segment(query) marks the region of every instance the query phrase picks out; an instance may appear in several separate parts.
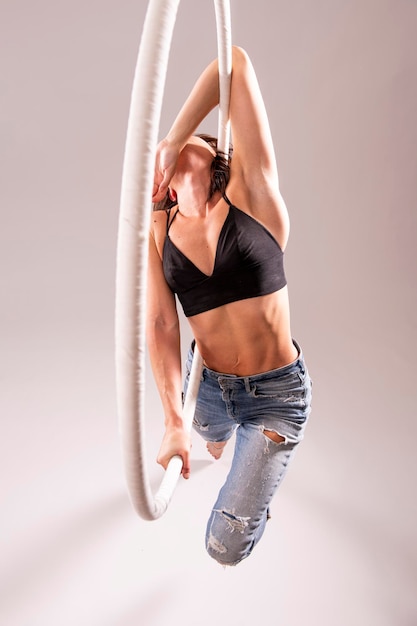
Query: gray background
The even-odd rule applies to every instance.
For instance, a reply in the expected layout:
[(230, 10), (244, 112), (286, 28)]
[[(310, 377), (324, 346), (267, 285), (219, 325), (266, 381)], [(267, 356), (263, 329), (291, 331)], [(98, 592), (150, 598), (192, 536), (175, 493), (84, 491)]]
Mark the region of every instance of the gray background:
[[(1, 623), (10, 626), (142, 626), (274, 623), (284, 626), (413, 626), (417, 623), (416, 588), (416, 438), (415, 298), (417, 166), (417, 3), (412, 0), (354, 0), (232, 1), (233, 40), (250, 52), (264, 93), (277, 151), (282, 190), (291, 214), (292, 233), (285, 260), (292, 301), (292, 331), (304, 348), (314, 382), (314, 407), (306, 439), (274, 504), (266, 535), (249, 560), (224, 571), (205, 555), (203, 543), (205, 520), (229, 465), (231, 449), (218, 464), (211, 461), (201, 443), (194, 437), (192, 478), (180, 482), (167, 515), (152, 524), (136, 517), (128, 501), (122, 468), (115, 400), (114, 363), (114, 281), (120, 181), (130, 92), (146, 4), (129, 0), (41, 0), (33, 3), (2, 0), (0, 73), (1, 191), (1, 408)], [(183, 0), (180, 4), (168, 71), (161, 130), (164, 134), (202, 67), (216, 55), (214, 13), (211, 0)], [(152, 378), (148, 373), (147, 414), (148, 467), (154, 485), (162, 474), (154, 461), (162, 433), (162, 414)], [(216, 115), (203, 128), (216, 131)], [(190, 339), (184, 326), (184, 345)]]

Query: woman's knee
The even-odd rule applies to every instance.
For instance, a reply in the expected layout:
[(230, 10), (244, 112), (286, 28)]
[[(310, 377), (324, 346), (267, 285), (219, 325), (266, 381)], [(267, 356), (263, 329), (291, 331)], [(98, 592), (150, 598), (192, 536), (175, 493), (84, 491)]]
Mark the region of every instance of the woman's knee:
[(236, 566), (249, 555), (251, 551), (236, 545), (229, 545), (227, 541), (224, 541), (224, 538), (219, 538), (212, 534), (208, 538), (206, 545), (206, 548), (208, 555), (221, 565), (226, 566)]
[(255, 529), (249, 517), (239, 516), (225, 510), (218, 510), (213, 512), (208, 528), (206, 540), (206, 548), (209, 555), (220, 564), (232, 566), (236, 565), (249, 556), (263, 532), (264, 524), (257, 524)]

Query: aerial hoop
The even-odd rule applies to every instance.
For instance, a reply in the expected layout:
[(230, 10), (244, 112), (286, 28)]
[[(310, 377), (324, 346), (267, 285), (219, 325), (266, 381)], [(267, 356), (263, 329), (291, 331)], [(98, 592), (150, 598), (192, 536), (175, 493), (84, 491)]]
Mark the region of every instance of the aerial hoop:
[[(154, 498), (148, 479), (145, 449), (145, 345), (148, 235), (150, 224), (152, 186), (155, 155), (169, 53), (179, 0), (149, 0), (133, 83), (123, 168), (117, 249), (115, 329), (116, 355), (116, 390), (122, 453), (129, 496), (136, 512), (145, 520), (156, 520), (166, 511), (182, 469), (182, 459), (178, 455), (171, 459), (158, 491)], [(216, 16), (220, 90), (218, 149), (228, 155), (229, 131), (228, 115), (232, 61), (231, 47), (230, 4), (225, 0), (214, 0)], [(203, 361), (196, 347), (183, 412), (186, 429), (191, 430)]]

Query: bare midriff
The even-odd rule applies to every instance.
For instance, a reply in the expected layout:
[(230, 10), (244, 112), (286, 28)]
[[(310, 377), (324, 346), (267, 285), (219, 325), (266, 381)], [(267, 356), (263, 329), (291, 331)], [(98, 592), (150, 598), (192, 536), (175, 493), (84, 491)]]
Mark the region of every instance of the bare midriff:
[(205, 365), (209, 368), (218, 372), (240, 376), (248, 376), (261, 373), (287, 365), (295, 360), (298, 354), (291, 337), (287, 286), (277, 292), (264, 296), (242, 300), (188, 318), (198, 347)]

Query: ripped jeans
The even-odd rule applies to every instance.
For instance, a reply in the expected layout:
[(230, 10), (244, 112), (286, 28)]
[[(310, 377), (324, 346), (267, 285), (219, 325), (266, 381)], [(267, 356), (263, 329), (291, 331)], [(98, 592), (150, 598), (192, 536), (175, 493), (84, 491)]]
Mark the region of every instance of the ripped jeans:
[[(300, 356), (291, 364), (261, 374), (242, 377), (220, 373), (203, 367), (193, 427), (208, 442), (226, 442), (236, 431), (236, 443), (230, 471), (214, 505), (207, 524), (206, 547), (210, 556), (223, 565), (235, 565), (248, 556), (263, 534), (268, 517), (269, 506), (274, 494), (286, 473), (288, 465), (303, 435), (311, 404), (311, 381), (299, 346), (294, 342)], [(191, 348), (187, 357), (184, 391), (187, 389), (193, 354)], [(284, 438), (283, 442), (277, 443), (264, 434), (264, 430), (276, 432)]]

